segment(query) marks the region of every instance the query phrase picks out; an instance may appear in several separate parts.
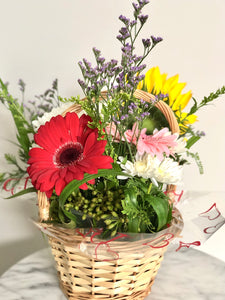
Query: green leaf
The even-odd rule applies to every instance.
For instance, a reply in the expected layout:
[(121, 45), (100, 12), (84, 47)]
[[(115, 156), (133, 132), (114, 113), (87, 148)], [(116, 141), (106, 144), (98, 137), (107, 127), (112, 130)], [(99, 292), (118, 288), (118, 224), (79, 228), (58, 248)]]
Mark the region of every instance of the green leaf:
[(189, 112), (188, 115), (194, 114), (196, 112), (198, 108), (198, 104), (195, 98), (193, 96), (192, 99), (194, 102), (194, 103)]
[(200, 138), (200, 136), (192, 136), (192, 137), (188, 139), (186, 146), (187, 149), (190, 149), (192, 145), (193, 146)]
[(23, 195), (26, 194), (34, 192), (36, 193), (37, 191), (35, 188), (31, 187), (32, 188), (28, 188), (17, 193), (11, 196), (6, 198), (7, 199), (15, 198)]
[[(62, 223), (66, 228), (70, 228), (72, 229), (76, 227), (76, 217), (70, 213), (69, 213), (63, 209), (62, 210), (59, 206), (58, 214), (59, 218)], [(69, 215), (70, 222), (67, 222), (66, 217)]]
[(169, 207), (168, 206), (168, 202), (165, 198), (157, 197), (146, 194), (145, 196), (145, 200), (146, 200), (150, 203), (154, 210), (156, 214), (158, 219), (158, 223), (157, 230), (158, 231), (166, 225), (168, 218), (168, 211)]
[(15, 156), (11, 154), (6, 153), (4, 156), (5, 156), (5, 158), (9, 164), (17, 165), (17, 161)]
[(137, 207), (138, 205), (137, 198), (138, 194), (138, 190), (137, 187), (133, 186), (134, 187), (125, 190), (125, 198), (124, 200), (126, 205), (128, 201), (130, 203), (134, 206)]

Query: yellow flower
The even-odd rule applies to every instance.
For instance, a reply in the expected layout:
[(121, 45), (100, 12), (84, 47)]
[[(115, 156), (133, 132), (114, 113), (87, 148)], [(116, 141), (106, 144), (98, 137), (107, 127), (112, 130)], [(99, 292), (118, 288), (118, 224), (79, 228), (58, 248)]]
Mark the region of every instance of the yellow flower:
[(175, 114), (178, 120), (180, 129), (180, 135), (185, 134), (186, 130), (187, 132), (188, 126), (188, 125), (192, 124), (197, 121), (197, 116), (193, 114), (191, 115), (186, 114), (188, 113), (178, 111), (176, 112), (175, 113)]
[(164, 99), (167, 103), (173, 110), (178, 119), (179, 125), (181, 129), (181, 133), (185, 133), (185, 132), (190, 124), (194, 123), (198, 118), (194, 115), (189, 115), (188, 117), (186, 112), (182, 112), (189, 102), (192, 97), (191, 90), (186, 93), (182, 94), (182, 91), (186, 85), (186, 83), (179, 83), (179, 74), (175, 75), (167, 79), (167, 74), (161, 74), (158, 66), (153, 68), (149, 69), (145, 75), (144, 80), (139, 83), (137, 87), (138, 89), (142, 89), (154, 95), (158, 95), (161, 94), (166, 95)]

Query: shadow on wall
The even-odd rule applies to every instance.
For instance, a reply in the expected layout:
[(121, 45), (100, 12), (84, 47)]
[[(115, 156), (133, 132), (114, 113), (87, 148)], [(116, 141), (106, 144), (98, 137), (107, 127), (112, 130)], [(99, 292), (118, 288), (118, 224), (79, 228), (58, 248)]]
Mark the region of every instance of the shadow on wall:
[(26, 239), (13, 242), (5, 243), (3, 243), (5, 244), (0, 246), (0, 276), (12, 266), (20, 260), (29, 255), (35, 252), (48, 246), (48, 242), (46, 237), (39, 235), (40, 236), (39, 240), (36, 235), (34, 238)]
[(32, 253), (38, 250), (48, 246), (47, 240), (45, 236), (40, 232), (32, 222), (32, 219), (36, 220), (38, 215), (38, 211), (36, 203), (36, 195), (34, 194), (25, 195), (22, 197), (15, 199), (4, 199), (5, 195), (2, 191), (0, 197), (0, 266), (0, 275), (19, 260)]

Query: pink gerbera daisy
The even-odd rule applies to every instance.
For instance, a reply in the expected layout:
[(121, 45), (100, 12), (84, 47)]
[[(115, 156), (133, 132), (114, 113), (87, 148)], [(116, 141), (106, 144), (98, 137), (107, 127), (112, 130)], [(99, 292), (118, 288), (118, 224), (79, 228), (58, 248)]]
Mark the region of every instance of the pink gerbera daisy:
[(175, 134), (171, 134), (171, 132), (167, 129), (169, 128), (164, 128), (159, 131), (158, 130), (154, 130), (153, 135), (146, 135), (146, 129), (141, 131), (140, 137), (139, 137), (137, 145), (137, 149), (139, 154), (141, 155), (145, 152), (152, 155), (153, 156), (157, 156), (160, 161), (164, 158), (164, 153), (167, 157), (168, 156), (173, 153), (173, 148), (178, 145), (177, 144), (176, 139), (177, 141), (177, 135)]
[[(98, 140), (98, 129), (92, 129), (88, 126), (88, 122), (92, 119), (86, 115), (82, 115), (80, 119), (78, 117), (76, 113), (67, 113), (65, 117), (59, 115), (53, 118), (48, 122), (40, 127), (34, 137), (36, 144), (40, 147), (32, 148), (29, 152), (29, 157), (28, 164), (30, 165), (27, 170), (33, 184), (36, 189), (46, 193), (47, 197), (51, 196), (54, 188), (57, 195), (59, 195), (65, 186), (74, 179), (82, 180), (84, 176), (84, 173), (93, 174), (97, 174), (99, 169), (111, 169), (113, 160), (110, 156), (103, 155), (107, 141), (103, 140)], [(80, 188), (87, 189), (87, 185), (83, 184)], [(90, 183), (94, 183), (92, 180)]]
[(164, 128), (159, 131), (156, 129), (154, 130), (153, 135), (147, 135), (146, 133), (147, 129), (145, 128), (140, 131), (138, 128), (137, 122), (133, 124), (132, 130), (127, 130), (125, 133), (126, 140), (130, 143), (132, 143), (136, 145), (138, 154), (142, 155), (145, 153), (150, 154), (153, 156), (157, 156), (161, 161), (164, 157), (164, 153), (167, 157), (168, 156), (174, 153), (173, 149), (179, 144), (175, 141), (177, 140), (177, 135), (175, 134), (171, 134), (171, 133), (168, 128)]

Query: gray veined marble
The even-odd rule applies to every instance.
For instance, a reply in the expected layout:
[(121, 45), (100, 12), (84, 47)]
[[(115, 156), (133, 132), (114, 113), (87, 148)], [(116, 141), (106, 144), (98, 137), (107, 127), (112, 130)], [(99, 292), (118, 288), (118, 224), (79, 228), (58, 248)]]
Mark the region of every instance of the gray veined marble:
[[(158, 273), (150, 295), (145, 300), (225, 300), (225, 263), (196, 250), (188, 249), (183, 249), (177, 252), (169, 250), (166, 254)], [(35, 253), (20, 261), (6, 272), (0, 279), (0, 300), (67, 300), (59, 288), (53, 260), (49, 249), (45, 249)]]

